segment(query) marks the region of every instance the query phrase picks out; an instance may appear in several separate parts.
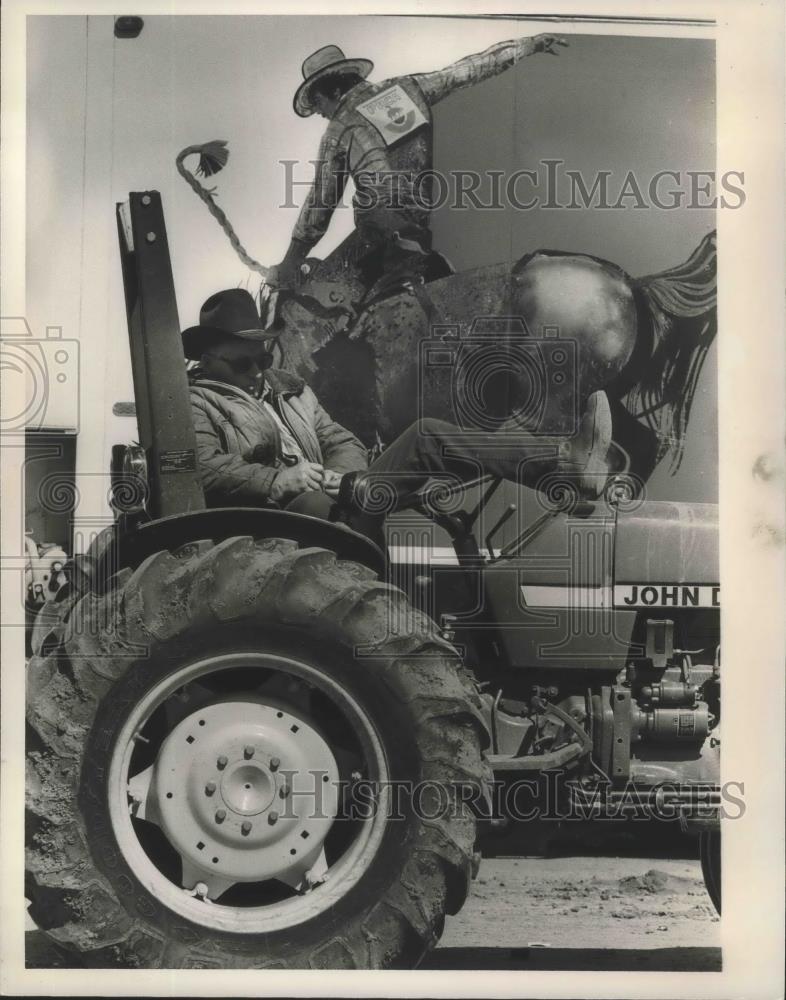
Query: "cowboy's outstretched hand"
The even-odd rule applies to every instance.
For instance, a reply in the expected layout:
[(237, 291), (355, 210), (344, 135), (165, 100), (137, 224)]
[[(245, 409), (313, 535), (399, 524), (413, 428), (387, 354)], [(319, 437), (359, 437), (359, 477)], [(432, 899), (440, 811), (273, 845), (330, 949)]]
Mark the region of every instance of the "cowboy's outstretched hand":
[(266, 284), (278, 289), (289, 289), (296, 288), (302, 280), (302, 275), (299, 266), (283, 260), (282, 262), (270, 268), (266, 278)]
[(568, 47), (567, 39), (549, 34), (541, 34), (532, 37), (533, 46), (533, 53), (541, 52), (551, 54), (555, 56), (559, 55), (559, 51), (554, 46), (559, 46)]
[(281, 288), (296, 288), (303, 280), (308, 267), (305, 262), (309, 248), (307, 243), (293, 237), (282, 261), (272, 267), (269, 271), (266, 280), (268, 284)]

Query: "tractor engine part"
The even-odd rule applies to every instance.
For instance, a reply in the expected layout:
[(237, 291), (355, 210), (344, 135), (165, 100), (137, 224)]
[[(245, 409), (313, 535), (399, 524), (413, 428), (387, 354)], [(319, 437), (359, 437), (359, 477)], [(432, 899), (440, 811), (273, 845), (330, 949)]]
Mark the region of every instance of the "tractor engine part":
[(591, 739), (585, 728), (586, 714), (584, 697), (575, 695), (556, 702), (560, 692), (556, 687), (542, 688), (536, 685), (528, 703), (502, 699), (500, 691), (494, 700), (490, 712), (493, 753), (487, 756), (494, 770), (509, 772), (521, 771), (530, 773), (573, 766), (591, 751)]
[(634, 740), (645, 739), (668, 743), (677, 742), (702, 743), (709, 733), (709, 712), (707, 704), (701, 702), (692, 707), (657, 708), (644, 710), (634, 709), (632, 713), (632, 736)]
[(515, 714), (506, 710), (506, 705), (497, 698), (492, 708), (491, 719), (491, 727), (494, 752), (501, 755), (518, 756), (531, 744), (535, 731), (535, 725), (524, 705)]
[(665, 680), (660, 682), (643, 686), (640, 691), (639, 700), (640, 704), (647, 707), (657, 708), (663, 706), (678, 707), (694, 707), (698, 697), (698, 687), (693, 684)]

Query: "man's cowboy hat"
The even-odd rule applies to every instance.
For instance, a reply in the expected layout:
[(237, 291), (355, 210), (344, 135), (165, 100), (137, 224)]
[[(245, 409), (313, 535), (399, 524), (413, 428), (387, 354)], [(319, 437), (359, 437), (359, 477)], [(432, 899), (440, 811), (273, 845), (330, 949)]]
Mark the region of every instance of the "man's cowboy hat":
[(306, 58), (302, 65), (302, 73), (304, 81), (297, 90), (293, 102), (294, 111), (301, 117), (307, 117), (313, 114), (314, 110), (309, 97), (310, 87), (318, 80), (329, 74), (341, 72), (358, 74), (365, 79), (373, 68), (373, 62), (366, 59), (347, 59), (341, 49), (334, 45), (328, 45), (321, 48)]
[(189, 328), (181, 332), (185, 357), (191, 360), (197, 360), (220, 338), (230, 336), (256, 342), (261, 345), (276, 339), (278, 335), (263, 328), (253, 297), (246, 289), (234, 288), (214, 293), (201, 307), (198, 325)]

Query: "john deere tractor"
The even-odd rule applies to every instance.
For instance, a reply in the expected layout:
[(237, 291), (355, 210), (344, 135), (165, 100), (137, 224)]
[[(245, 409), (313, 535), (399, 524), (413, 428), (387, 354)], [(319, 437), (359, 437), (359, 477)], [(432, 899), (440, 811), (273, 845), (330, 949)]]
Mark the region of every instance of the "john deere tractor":
[(698, 831), (707, 889), (719, 907), (719, 615), (716, 511), (712, 505), (641, 502), (626, 494), (543, 509), (502, 546), (496, 542), (512, 511), (507, 507), (478, 543), (502, 483), (484, 479), (472, 509), (424, 504), (422, 512), (451, 537), (450, 556), (390, 583), (392, 567), (378, 547), (350, 528), (276, 508), (207, 508), (201, 487), (162, 206), (157, 192), (134, 193), (118, 215), (140, 444), (116, 447), (113, 458), (115, 523), (66, 566), (68, 580), (40, 613), (33, 635), (27, 699), (27, 892), (36, 924), (88, 965), (157, 968), (413, 968), (437, 944), (446, 919), (463, 906), (480, 861), (479, 836), (509, 826), (527, 833), (511, 806), (526, 789), (530, 814), (547, 807), (569, 817), (607, 815), (623, 804)]

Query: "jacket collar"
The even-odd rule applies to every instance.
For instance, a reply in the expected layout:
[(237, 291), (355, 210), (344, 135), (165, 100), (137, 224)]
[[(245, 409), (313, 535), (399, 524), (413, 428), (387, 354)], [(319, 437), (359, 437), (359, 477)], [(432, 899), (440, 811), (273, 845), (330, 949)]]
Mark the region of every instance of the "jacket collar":
[[(302, 378), (280, 369), (270, 368), (265, 373), (265, 383), (273, 396), (280, 395), (284, 396), (299, 395), (305, 387), (305, 382)], [(245, 399), (254, 400), (252, 396), (243, 390), (229, 384), (208, 378), (201, 367), (194, 367), (188, 373), (189, 384), (193, 386), (202, 386), (228, 395), (235, 394)]]
[(303, 390), (306, 384), (304, 380), (298, 376), (280, 369), (272, 368), (265, 371), (265, 381), (274, 395), (299, 395)]
[(367, 80), (363, 80), (341, 96), (333, 116), (328, 124), (340, 120), (343, 125), (345, 123), (341, 118), (342, 114), (346, 118), (347, 113), (354, 111), (354, 108), (366, 98), (369, 97), (375, 88), (375, 84)]

